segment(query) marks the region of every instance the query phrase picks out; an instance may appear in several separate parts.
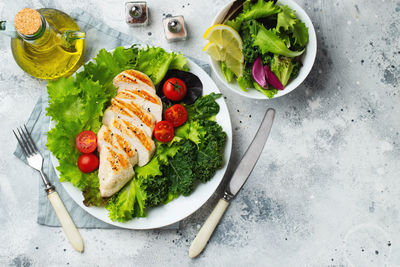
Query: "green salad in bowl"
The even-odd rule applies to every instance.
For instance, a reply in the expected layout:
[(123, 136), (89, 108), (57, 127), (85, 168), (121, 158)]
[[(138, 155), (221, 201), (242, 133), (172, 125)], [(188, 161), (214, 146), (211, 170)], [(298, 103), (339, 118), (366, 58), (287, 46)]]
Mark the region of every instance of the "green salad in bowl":
[(203, 37), (209, 41), (203, 50), (210, 55), (212, 67), (222, 81), (231, 89), (247, 97), (254, 98), (272, 98), (281, 96), (295, 89), (305, 78), (311, 69), (316, 55), (316, 40), (314, 28), (307, 14), (294, 2), (290, 0), (283, 1), (247, 0), (243, 1), (235, 1), (227, 5), (217, 16), (213, 24), (205, 33)]

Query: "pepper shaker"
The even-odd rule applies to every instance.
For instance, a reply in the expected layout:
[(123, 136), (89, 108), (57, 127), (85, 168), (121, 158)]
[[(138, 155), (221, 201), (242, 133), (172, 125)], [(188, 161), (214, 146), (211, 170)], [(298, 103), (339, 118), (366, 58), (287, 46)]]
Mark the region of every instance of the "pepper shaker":
[(182, 40), (186, 40), (187, 34), (186, 26), (185, 24), (184, 17), (181, 15), (177, 16), (173, 16), (167, 17), (163, 19), (163, 23), (165, 35), (168, 42), (178, 41)]
[(126, 23), (131, 26), (144, 26), (148, 24), (148, 7), (146, 2), (144, 1), (131, 1), (125, 3), (125, 11)]

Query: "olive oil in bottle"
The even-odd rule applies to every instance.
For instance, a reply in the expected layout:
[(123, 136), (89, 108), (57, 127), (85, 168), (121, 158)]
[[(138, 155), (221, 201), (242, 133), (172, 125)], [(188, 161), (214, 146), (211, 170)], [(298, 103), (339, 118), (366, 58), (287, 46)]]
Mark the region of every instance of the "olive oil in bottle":
[(37, 78), (51, 80), (70, 75), (78, 69), (84, 62), (85, 40), (85, 33), (80, 31), (79, 27), (73, 19), (65, 13), (55, 9), (46, 8), (36, 10), (25, 8), (18, 12), (14, 20), (14, 25), (17, 33), (11, 41), (11, 46), (13, 55), (18, 65), (27, 73)]

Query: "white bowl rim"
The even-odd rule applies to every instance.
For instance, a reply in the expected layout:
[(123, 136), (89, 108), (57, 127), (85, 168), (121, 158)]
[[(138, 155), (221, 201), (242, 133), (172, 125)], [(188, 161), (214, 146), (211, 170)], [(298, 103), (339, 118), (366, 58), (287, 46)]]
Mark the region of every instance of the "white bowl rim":
[[(295, 10), (296, 17), (306, 24), (308, 28), (309, 37), (309, 41), (306, 47), (306, 51), (302, 54), (302, 61), (303, 65), (300, 69), (298, 76), (287, 85), (284, 90), (278, 90), (278, 92), (272, 99), (288, 94), (295, 89), (305, 80), (312, 68), (315, 61), (317, 50), (317, 40), (315, 30), (311, 20), (305, 11), (297, 3), (292, 0), (278, 0), (277, 3), (281, 5), (287, 5)], [(258, 99), (269, 99), (264, 94), (254, 89), (250, 89), (247, 91), (243, 91), (238, 85), (236, 81), (232, 83), (228, 83), (223, 76), (219, 62), (215, 61), (209, 55), (209, 60), (213, 70), (220, 82), (221, 82), (232, 91), (247, 98)], [(231, 1), (216, 15), (212, 23), (213, 25), (219, 22), (235, 1)]]

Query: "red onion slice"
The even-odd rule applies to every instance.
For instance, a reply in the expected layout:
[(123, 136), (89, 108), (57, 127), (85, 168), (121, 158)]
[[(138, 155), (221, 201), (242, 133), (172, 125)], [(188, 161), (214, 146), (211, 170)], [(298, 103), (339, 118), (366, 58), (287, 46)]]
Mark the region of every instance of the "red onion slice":
[(252, 68), (252, 76), (255, 82), (256, 81), (262, 88), (267, 89), (268, 89), (268, 84), (266, 80), (266, 75), (262, 64), (261, 57), (258, 57), (254, 62)]
[[(279, 90), (284, 90), (284, 87), (280, 81), (277, 77), (271, 70), (268, 65), (265, 65), (264, 68), (265, 76), (268, 83), (272, 86)], [(253, 64), (253, 68), (254, 70), (254, 66)]]

